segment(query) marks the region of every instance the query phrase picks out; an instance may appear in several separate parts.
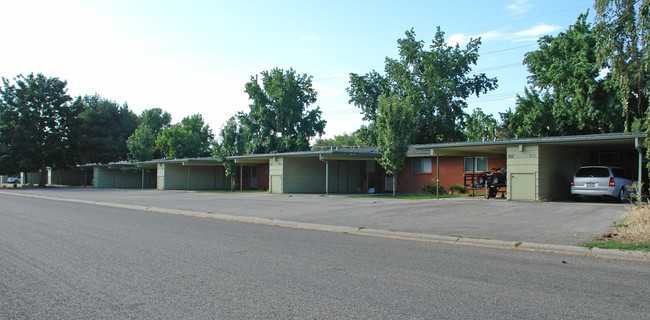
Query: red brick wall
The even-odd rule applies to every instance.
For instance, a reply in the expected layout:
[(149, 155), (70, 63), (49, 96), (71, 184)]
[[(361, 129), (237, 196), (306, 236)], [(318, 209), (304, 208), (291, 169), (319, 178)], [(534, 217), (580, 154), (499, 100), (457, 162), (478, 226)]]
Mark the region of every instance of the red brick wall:
[[(423, 187), (428, 184), (436, 184), (436, 157), (431, 157), (431, 173), (412, 173), (412, 158), (405, 159), (405, 167), (397, 174), (397, 193), (423, 193)], [(441, 156), (439, 169), (440, 177), (439, 183), (448, 191), (451, 185), (455, 184), (464, 185), (464, 157), (456, 156)], [(502, 158), (488, 158), (488, 169), (494, 168), (506, 167), (506, 159), (505, 156)], [(383, 192), (383, 187), (379, 192)], [(381, 171), (382, 175), (384, 171)]]
[(488, 167), (489, 169), (496, 168), (507, 168), (506, 165), (506, 158), (504, 157), (502, 158), (488, 158)]

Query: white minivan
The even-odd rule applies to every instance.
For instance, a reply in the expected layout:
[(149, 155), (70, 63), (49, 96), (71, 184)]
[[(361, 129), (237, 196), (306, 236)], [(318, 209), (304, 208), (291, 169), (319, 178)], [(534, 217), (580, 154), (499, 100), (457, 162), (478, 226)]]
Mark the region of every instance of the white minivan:
[(620, 201), (624, 201), (625, 199), (629, 199), (630, 187), (635, 181), (629, 178), (624, 168), (617, 166), (591, 165), (579, 167), (571, 181), (571, 193), (578, 201), (581, 197), (594, 196), (604, 196), (613, 197)]

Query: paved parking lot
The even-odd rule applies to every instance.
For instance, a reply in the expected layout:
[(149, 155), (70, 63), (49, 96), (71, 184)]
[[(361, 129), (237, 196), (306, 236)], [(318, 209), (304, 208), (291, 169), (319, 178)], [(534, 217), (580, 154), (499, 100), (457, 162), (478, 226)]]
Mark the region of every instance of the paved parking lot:
[(458, 236), (510, 241), (516, 241), (566, 245), (577, 245), (603, 233), (610, 231), (614, 221), (619, 222), (628, 205), (614, 203), (533, 202), (517, 202), (500, 199), (460, 198), (433, 200), (402, 200), (371, 198), (353, 198), (336, 195), (325, 196), (296, 194), (288, 195), (279, 195), (263, 193), (203, 193), (187, 191), (134, 190), (65, 188), (48, 188), (44, 189), (4, 189), (0, 192), (38, 195), (68, 199), (76, 199), (163, 208), (207, 212), (247, 217), (257, 217), (299, 222), (429, 234), (445, 236)]

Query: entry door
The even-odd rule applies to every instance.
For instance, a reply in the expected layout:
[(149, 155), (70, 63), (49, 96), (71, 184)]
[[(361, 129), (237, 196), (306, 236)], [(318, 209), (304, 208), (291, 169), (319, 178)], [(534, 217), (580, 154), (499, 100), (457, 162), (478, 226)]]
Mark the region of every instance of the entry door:
[(252, 166), (251, 169), (251, 189), (257, 189), (258, 186), (257, 181), (257, 177), (258, 167), (254, 166)]

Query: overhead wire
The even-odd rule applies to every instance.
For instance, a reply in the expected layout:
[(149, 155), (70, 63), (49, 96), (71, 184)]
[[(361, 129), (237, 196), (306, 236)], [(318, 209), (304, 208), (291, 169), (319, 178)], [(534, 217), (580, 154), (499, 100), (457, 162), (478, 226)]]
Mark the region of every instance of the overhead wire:
[[(526, 21), (537, 19), (543, 17), (550, 16), (554, 15), (579, 9), (585, 9), (585, 5), (571, 8), (548, 13), (539, 15), (532, 17), (512, 21), (500, 24), (484, 27), (479, 28), (467, 31), (467, 33), (475, 33), (488, 30), (497, 27), (516, 23)], [(361, 53), (353, 55), (345, 56), (333, 59), (326, 60), (314, 63), (309, 65), (310, 66), (329, 63), (337, 61), (349, 59), (373, 54), (381, 52), (389, 51), (395, 49), (395, 47), (390, 47)], [(513, 47), (487, 52), (480, 53), (482, 55), (486, 55), (533, 46), (537, 45), (537, 43), (536, 43)]]
[[(583, 5), (526, 18), (489, 26), (470, 30), (466, 33), (475, 33), (486, 32), (491, 29), (521, 22), (533, 20), (545, 17), (581, 9), (588, 9)], [(523, 94), (524, 90), (511, 92), (501, 93), (495, 93), (485, 94), (480, 97), (468, 97), (467, 102), (478, 103), (489, 103), (501, 101), (508, 99), (514, 99), (518, 95)], [(354, 55), (346, 56), (319, 62), (312, 64), (315, 65), (330, 63), (337, 61), (356, 58), (386, 51), (395, 50), (395, 47), (390, 47), (366, 52)], [(473, 70), (471, 74), (475, 74), (485, 72), (511, 68), (524, 67), (522, 62), (513, 63), (489, 67), (480, 68)], [(535, 41), (534, 43), (495, 50), (481, 53), (482, 56), (536, 46), (539, 44)], [(315, 79), (314, 82), (326, 81), (340, 79), (345, 79), (345, 77), (327, 77), (329, 78)]]

